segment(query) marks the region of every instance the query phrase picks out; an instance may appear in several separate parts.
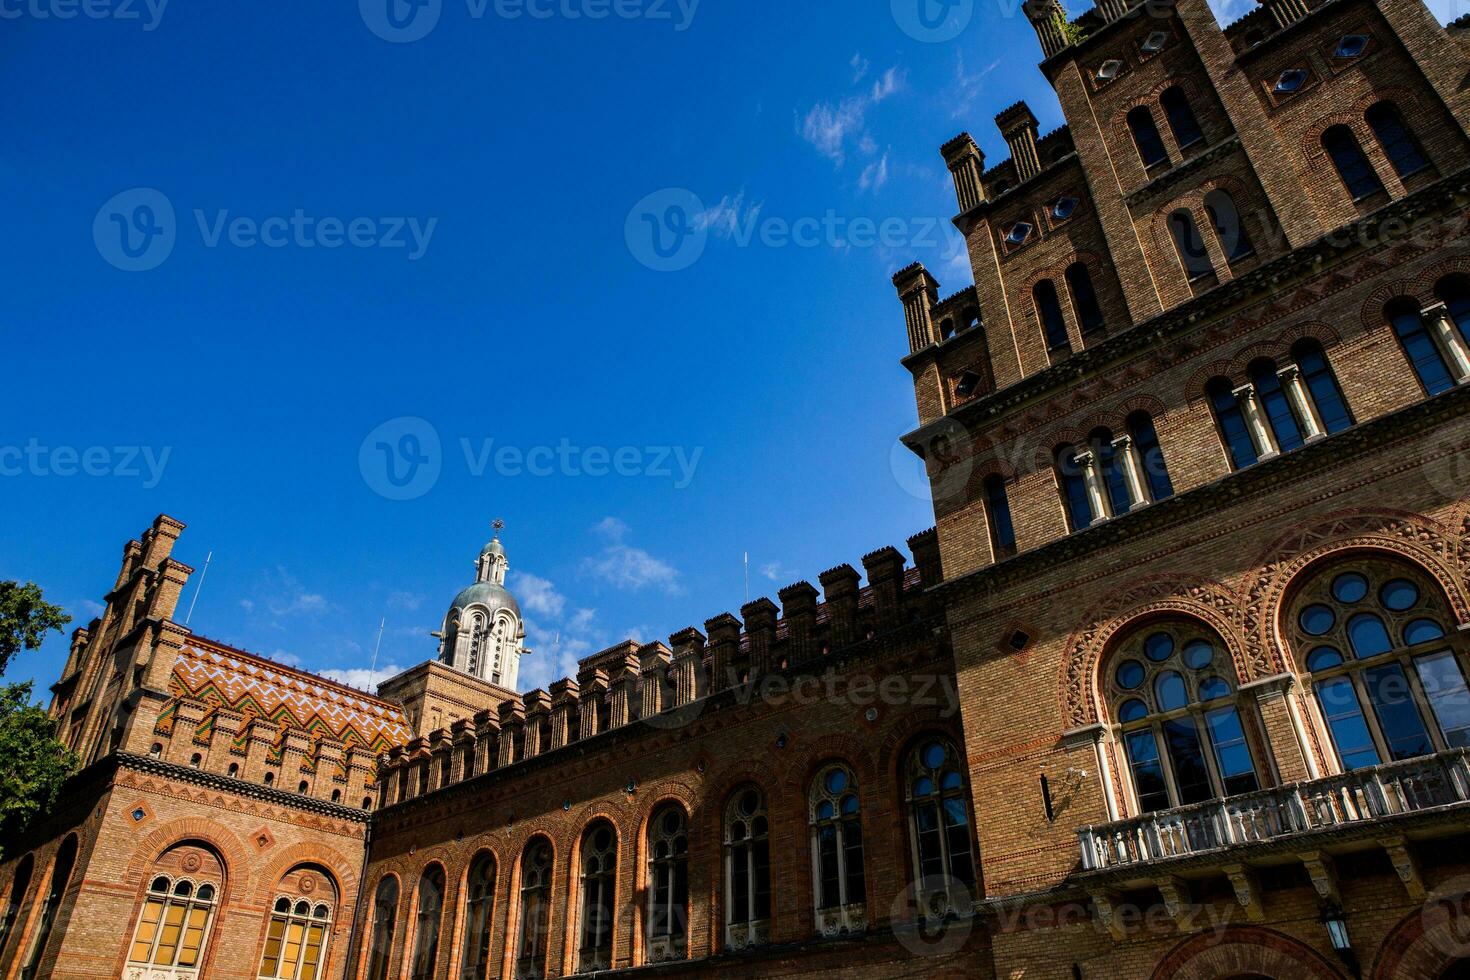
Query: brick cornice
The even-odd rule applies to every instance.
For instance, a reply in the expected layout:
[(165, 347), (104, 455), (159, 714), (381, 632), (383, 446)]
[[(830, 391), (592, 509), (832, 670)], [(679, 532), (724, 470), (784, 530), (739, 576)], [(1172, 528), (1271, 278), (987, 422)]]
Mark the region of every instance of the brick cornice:
[(371, 817), (370, 811), (278, 789), (146, 756), (129, 753), (117, 753), (94, 764), (71, 778), (80, 782), (112, 777), (119, 770), (124, 768), (196, 785), (289, 808), (358, 823), (366, 823)]

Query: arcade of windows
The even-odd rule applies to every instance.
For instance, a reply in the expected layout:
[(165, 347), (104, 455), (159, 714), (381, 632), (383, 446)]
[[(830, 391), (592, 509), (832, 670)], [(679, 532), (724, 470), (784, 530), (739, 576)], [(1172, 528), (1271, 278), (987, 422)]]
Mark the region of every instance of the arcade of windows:
[(1152, 418), (1144, 411), (1132, 413), (1125, 421), (1125, 432), (1115, 437), (1111, 429), (1095, 429), (1085, 446), (1063, 445), (1055, 451), (1058, 478), (1071, 530), (1080, 531), (1094, 524), (1170, 497), (1174, 493)]
[(1224, 377), (1213, 378), (1205, 388), (1233, 469), (1242, 469), (1350, 427), (1354, 421), (1320, 344), (1313, 340), (1303, 340), (1292, 348), (1290, 361), (1282, 365), (1265, 357), (1248, 365), (1246, 382), (1238, 385)]
[(1436, 395), (1470, 380), (1470, 280), (1458, 275), (1444, 277), (1434, 288), (1435, 303), (1425, 309), (1411, 297), (1399, 297), (1386, 304), (1384, 315), (1391, 325), (1419, 381), (1428, 395)]
[[(954, 745), (946, 737), (928, 736), (913, 746), (906, 757), (904, 799), (908, 815), (910, 858), (921, 882), (919, 915), (949, 916), (966, 908), (976, 882), (964, 765)], [(821, 767), (810, 784), (807, 803), (812, 864), (812, 899), (818, 935), (829, 936), (862, 932), (868, 924), (864, 838), (859, 786), (851, 766), (833, 761)], [(724, 949), (734, 951), (770, 943), (772, 919), (772, 843), (766, 796), (759, 787), (747, 785), (734, 789), (723, 810), (722, 844)], [(687, 812), (676, 802), (657, 806), (648, 822), (644, 930), (646, 963), (660, 963), (687, 958), (689, 929), (689, 833)], [(611, 968), (618, 903), (628, 899), (617, 890), (619, 837), (613, 824), (600, 818), (583, 830), (576, 855), (574, 953), (577, 973)], [(514, 935), (514, 977), (523, 980), (546, 977), (555, 896), (565, 893), (555, 883), (558, 863), (550, 840), (538, 834), (527, 843), (519, 861), (519, 881), (512, 908), (499, 922), (506, 935)], [(441, 937), (446, 921), (453, 932), (458, 916), (445, 912), (445, 868), (434, 862), (423, 871), (409, 900), (413, 935), (404, 938), (410, 980), (434, 977), (441, 962)], [(473, 859), (465, 890), (459, 980), (483, 980), (488, 975), (496, 874), (495, 858), (483, 851)], [(390, 873), (377, 884), (363, 980), (388, 980), (399, 975), (393, 962), (400, 898), (398, 878)]]

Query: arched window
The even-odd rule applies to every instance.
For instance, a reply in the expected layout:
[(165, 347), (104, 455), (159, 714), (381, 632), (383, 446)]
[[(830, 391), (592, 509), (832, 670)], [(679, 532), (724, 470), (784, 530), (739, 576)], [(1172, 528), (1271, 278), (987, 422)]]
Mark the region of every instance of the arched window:
[(31, 980), (38, 975), (40, 965), (44, 957), (69, 880), (74, 868), (78, 847), (78, 838), (71, 834), (62, 843), (53, 862), (50, 884), (45, 901), (40, 910), (39, 920), (26, 963), (21, 972), (22, 980)]
[(553, 868), (553, 858), (550, 843), (544, 838), (538, 837), (529, 842), (522, 857), (520, 899), (520, 927), (515, 972), (516, 980), (538, 980), (545, 976), (550, 918), (551, 880)]
[(1116, 444), (1111, 429), (1099, 428), (1090, 434), (1090, 448), (1105, 490), (1105, 516), (1125, 514), (1133, 507), (1133, 499), (1130, 491), (1129, 466), (1131, 462), (1128, 447)]
[(1445, 277), (1435, 285), (1435, 295), (1441, 302), (1445, 303), (1452, 322), (1457, 326), (1464, 344), (1470, 345), (1470, 280), (1463, 276), (1458, 274)]
[(1180, 261), (1191, 281), (1210, 275), (1214, 272), (1208, 252), (1192, 215), (1187, 209), (1179, 209), (1169, 215), (1168, 224)]
[(1049, 279), (1041, 279), (1033, 288), (1033, 300), (1037, 316), (1042, 328), (1048, 348), (1054, 350), (1068, 346), (1069, 340), (1065, 320), (1054, 283)]
[(1464, 658), (1447, 639), (1455, 621), (1436, 583), (1417, 569), (1396, 561), (1364, 557), (1331, 566), (1313, 576), (1299, 589), (1283, 624), (1299, 665), (1310, 671), (1322, 716), (1344, 771), (1470, 745), (1470, 692), (1466, 686)]
[(1083, 462), (1091, 457), (1071, 445), (1059, 447), (1055, 454), (1057, 472), (1070, 529), (1075, 532), (1088, 528), (1098, 515), (1094, 515)]
[(466, 669), (468, 673), (478, 675), (481, 667), (487, 631), (485, 617), (477, 611), (472, 618), (470, 645)]
[(1111, 715), (1119, 729), (1139, 811), (1145, 813), (1254, 791), (1259, 788), (1256, 765), (1242, 726), (1242, 707), (1253, 711), (1237, 691), (1234, 668), (1223, 643), (1215, 633), (1187, 621), (1151, 625), (1135, 632), (1120, 645), (1103, 684)]
[(1255, 249), (1242, 222), (1233, 198), (1228, 192), (1216, 189), (1205, 195), (1204, 204), (1214, 232), (1228, 261), (1234, 262), (1255, 254)]
[(1385, 190), (1381, 182), (1351, 129), (1341, 124), (1326, 129), (1322, 137), (1322, 144), (1344, 185), (1355, 202)]
[(1150, 499), (1155, 502), (1170, 498), (1174, 492), (1154, 424), (1148, 413), (1140, 411), (1131, 414), (1126, 421), (1131, 441), (1132, 461), (1141, 472), (1142, 484)]
[(1160, 97), (1160, 104), (1164, 111), (1169, 125), (1178, 146), (1183, 149), (1203, 141), (1204, 136), (1197, 119), (1183, 91), (1177, 85), (1166, 90)]
[(1286, 392), (1282, 387), (1275, 361), (1261, 360), (1252, 364), (1248, 369), (1248, 373), (1277, 447), (1284, 452), (1298, 448), (1304, 444), (1304, 439)]
[(1079, 261), (1067, 267), (1064, 277), (1068, 286), (1081, 331), (1085, 335), (1102, 330), (1105, 326), (1103, 313), (1086, 264)]
[(830, 936), (848, 932), (860, 932), (866, 928), (866, 893), (857, 781), (847, 765), (830, 764), (818, 773), (811, 786), (809, 800), (817, 927), (820, 934)]
[(11, 881), (10, 890), (3, 916), (0, 920), (0, 965), (4, 964), (4, 952), (20, 918), (20, 912), (30, 885), (34, 867), (34, 856), (28, 853), (17, 864)]
[(964, 898), (972, 895), (975, 879), (968, 803), (965, 792), (964, 764), (953, 744), (944, 737), (927, 737), (916, 744), (907, 755), (904, 774), (912, 859), (917, 879), (919, 914), (931, 918), (942, 918), (950, 913), (968, 911), (962, 907)]
[(1309, 339), (1297, 343), (1292, 349), (1292, 355), (1298, 368), (1310, 402), (1306, 407), (1309, 412), (1315, 412), (1317, 418), (1328, 434), (1335, 433), (1350, 427), (1354, 422), (1335, 377), (1329, 367), (1322, 347), (1317, 341)]
[(649, 823), (649, 929), (648, 960), (654, 963), (686, 958), (687, 954), (688, 914), (688, 847), (687, 818), (682, 806), (670, 803), (656, 811)]
[(1206, 390), (1222, 437), (1228, 450), (1233, 468), (1240, 469), (1258, 463), (1259, 455), (1241, 407), (1240, 401), (1228, 379), (1218, 376), (1207, 383)]
[(762, 792), (754, 786), (748, 786), (732, 794), (725, 813), (726, 942), (730, 949), (740, 949), (768, 942), (771, 908), (770, 879), (769, 824)]
[(1456, 383), (1442, 352), (1429, 331), (1417, 303), (1406, 297), (1400, 297), (1385, 306), (1385, 316), (1392, 326), (1419, 380), (1429, 395), (1435, 395), (1454, 387)]
[(320, 971), (331, 926), (331, 907), (325, 902), (312, 902), (305, 899), (279, 896), (274, 903), (259, 973), (260, 980), (316, 980)]
[(1016, 538), (1008, 499), (1005, 478), (998, 474), (992, 474), (983, 481), (985, 500), (985, 513), (989, 530), (993, 554), (997, 561), (1016, 554)]
[(395, 931), (399, 889), (397, 878), (390, 875), (381, 881), (375, 893), (373, 919), (368, 961), (368, 980), (388, 980)]
[(491, 928), (497, 865), (494, 856), (488, 852), (482, 852), (475, 859), (470, 868), (465, 885), (465, 938), (463, 958), (460, 974), (461, 980), (488, 980), (491, 975), (489, 956), (490, 952)]
[[(142, 968), (141, 974), (151, 977), (186, 978), (198, 976), (211, 921), (217, 906), (219, 885), (216, 881), (198, 880), (195, 876), (183, 877), (157, 875), (150, 882), (138, 920), (128, 958), (129, 966)], [(276, 977), (275, 972), (261, 976)]]
[(1146, 169), (1168, 161), (1168, 155), (1153, 118), (1147, 107), (1138, 105), (1127, 114), (1127, 122), (1143, 164)]
[(423, 873), (418, 888), (417, 911), (414, 923), (415, 938), (410, 969), (410, 980), (433, 980), (437, 963), (437, 956), (445, 883), (445, 873), (441, 865), (434, 864), (427, 867)]
[(1406, 178), (1426, 168), (1428, 163), (1412, 133), (1405, 124), (1395, 105), (1389, 102), (1381, 102), (1367, 109), (1365, 120), (1372, 130), (1383, 151), (1400, 177)]
[(595, 823), (584, 832), (581, 844), (581, 880), (580, 937), (578, 963), (580, 973), (610, 969), (611, 963), (617, 856), (617, 836), (610, 822), (602, 820)]

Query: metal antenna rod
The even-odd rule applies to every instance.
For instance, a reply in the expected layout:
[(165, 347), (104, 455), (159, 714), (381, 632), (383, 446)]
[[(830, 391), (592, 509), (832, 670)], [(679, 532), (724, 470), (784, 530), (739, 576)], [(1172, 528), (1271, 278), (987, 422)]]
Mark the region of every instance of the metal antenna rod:
[(749, 556), (748, 551), (744, 553), (744, 580), (745, 602), (749, 603), (750, 599), (749, 580)]
[(376, 670), (376, 663), (386, 622), (385, 616), (380, 622), (380, 628), (378, 632), (372, 659), (369, 678), (369, 685), (371, 686), (375, 680)]
[(196, 590), (187, 612), (184, 625), (187, 627), (190, 623), (195, 606), (197, 603), (212, 557), (212, 550), (208, 552), (205, 563), (196, 586)]

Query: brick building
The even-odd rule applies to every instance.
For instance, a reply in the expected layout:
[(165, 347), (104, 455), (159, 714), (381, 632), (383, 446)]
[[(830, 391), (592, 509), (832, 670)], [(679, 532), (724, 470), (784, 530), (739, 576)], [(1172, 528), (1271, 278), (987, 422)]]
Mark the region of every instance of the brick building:
[(375, 698), (195, 636), (170, 618), (190, 569), (169, 557), (181, 525), (165, 517), (129, 548), (103, 617), (78, 633), (51, 710), (86, 764), (35, 839), (10, 846), (0, 872), (0, 970), (5, 976), (436, 979), (583, 975), (1061, 978), (1463, 978), (1470, 970), (1470, 249), (1469, 32), (1439, 26), (1418, 0), (1274, 0), (1222, 30), (1202, 0), (1106, 1), (1069, 23), (1055, 0), (1026, 4), (1068, 125), (1043, 137), (1024, 103), (996, 116), (1012, 156), (990, 169), (968, 134), (945, 144), (976, 284), (946, 299), (922, 265), (896, 274), (920, 424), (904, 441), (928, 463), (937, 526), (909, 540), (912, 563), (890, 547), (801, 583), (653, 643), (624, 643), (582, 660), (577, 676), (522, 694), (514, 686), (524, 635), (499, 542), (488, 544), (444, 621), (438, 657), (385, 683)]

